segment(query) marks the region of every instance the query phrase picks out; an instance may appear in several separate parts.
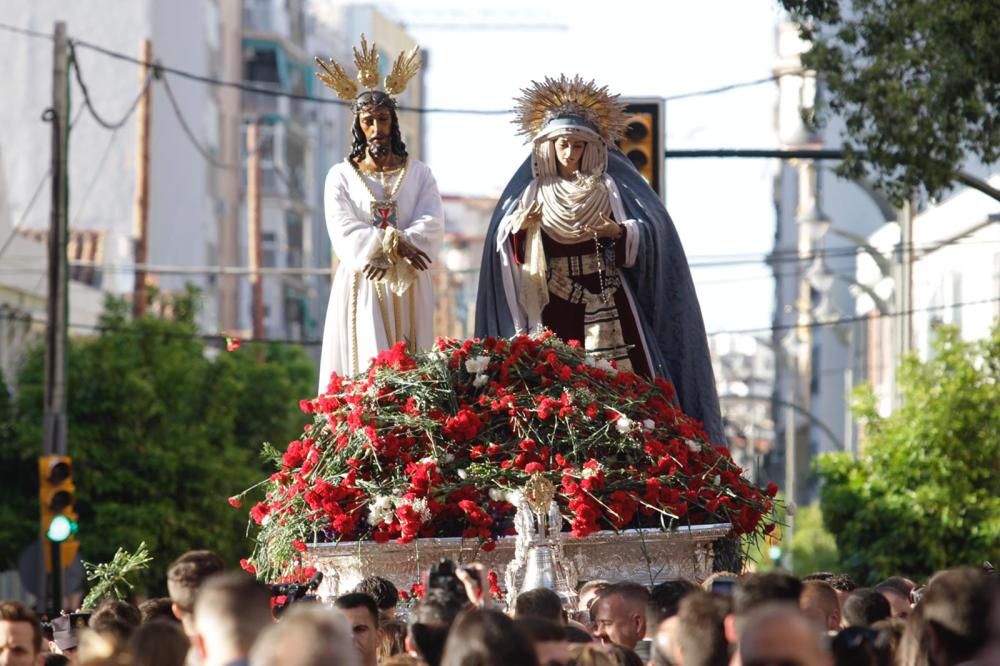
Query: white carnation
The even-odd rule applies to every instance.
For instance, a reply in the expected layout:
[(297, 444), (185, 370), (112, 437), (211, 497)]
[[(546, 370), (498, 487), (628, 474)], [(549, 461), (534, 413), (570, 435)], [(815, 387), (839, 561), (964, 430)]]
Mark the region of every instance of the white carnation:
[(377, 496), (369, 503), (369, 524), (375, 526), (381, 523), (391, 523), (394, 513), (393, 507), (394, 503), (392, 498), (388, 496)]
[(624, 434), (628, 432), (633, 428), (634, 424), (632, 420), (625, 416), (621, 416), (616, 422), (616, 428), (620, 434)]
[(489, 380), (488, 375), (484, 374), (477, 374), (473, 382), (473, 386), (476, 388), (481, 388), (487, 384)]
[(655, 421), (651, 419), (645, 419), (643, 422), (643, 428), (648, 431), (652, 431), (655, 427)]
[(690, 451), (695, 452), (700, 452), (701, 448), (700, 444), (696, 441), (692, 439), (686, 439), (686, 443)]
[(423, 522), (427, 522), (432, 518), (428, 505), (427, 498), (416, 498), (409, 502), (413, 509), (420, 517)]
[(488, 492), (489, 496), (492, 501), (504, 501), (506, 497), (506, 492), (501, 489), (497, 488), (491, 488)]
[(478, 374), (483, 372), (489, 366), (490, 356), (478, 356), (468, 359), (465, 363), (465, 369), (471, 374)]
[(457, 471), (457, 475), (458, 475), (460, 479), (464, 480), (468, 478), (468, 472), (467, 470), (463, 468), (464, 469), (458, 469)]

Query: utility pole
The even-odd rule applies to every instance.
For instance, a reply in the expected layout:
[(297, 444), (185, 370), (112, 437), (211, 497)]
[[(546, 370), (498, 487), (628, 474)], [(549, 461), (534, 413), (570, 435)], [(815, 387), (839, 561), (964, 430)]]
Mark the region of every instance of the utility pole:
[(251, 270), (250, 281), (252, 292), (252, 338), (258, 340), (265, 338), (262, 276), (259, 272), (262, 264), (261, 197), (260, 183), (261, 170), (259, 146), (259, 125), (256, 120), (247, 125), (246, 144), (248, 157), (247, 168), (247, 205), (249, 266)]
[[(69, 57), (66, 23), (58, 20), (54, 26), (52, 106), (45, 115), (52, 122), (51, 150), (51, 213), (48, 246), (48, 268), (47, 313), (45, 347), (45, 372), (42, 455), (67, 455), (66, 384), (67, 319), (68, 307), (67, 289), (68, 285), (67, 242), (69, 102), (69, 81), (68, 77)], [(44, 535), (48, 526), (40, 525), (40, 557), (38, 589), (44, 598), (51, 598), (52, 607), (61, 607), (60, 577), (63, 571), (53, 569), (51, 587), (47, 585), (45, 559), (46, 539)]]
[(68, 57), (68, 42), (65, 22), (56, 22), (54, 31), (53, 98), (51, 111), (52, 129), (51, 154), (52, 187), (50, 227), (48, 245), (48, 281), (45, 368), (43, 455), (66, 454), (65, 378), (66, 360), (67, 272), (67, 221), (68, 199), (67, 147), (69, 115)]
[[(134, 210), (134, 235), (135, 239), (134, 254), (136, 265), (141, 266), (148, 262), (149, 199), (150, 182), (149, 173), (151, 108), (152, 86), (146, 84), (151, 74), (153, 53), (151, 40), (143, 39), (141, 47), (139, 78), (140, 86), (146, 86), (138, 105), (136, 169), (136, 192)], [(134, 273), (133, 308), (133, 316), (137, 319), (145, 315), (147, 304), (147, 291), (146, 287), (147, 273), (143, 270), (137, 269)]]

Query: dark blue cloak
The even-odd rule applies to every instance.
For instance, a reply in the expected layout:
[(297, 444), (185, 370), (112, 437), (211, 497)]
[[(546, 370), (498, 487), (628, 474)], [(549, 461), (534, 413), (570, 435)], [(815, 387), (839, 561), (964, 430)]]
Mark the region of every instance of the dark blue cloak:
[[(633, 295), (655, 374), (674, 384), (680, 406), (685, 413), (702, 422), (710, 441), (721, 446), (726, 443), (705, 329), (688, 263), (675, 227), (660, 199), (627, 158), (619, 150), (609, 150), (607, 173), (618, 186), (627, 217), (636, 221), (641, 234), (638, 257), (633, 267), (621, 270)], [(530, 155), (517, 171), (503, 192), (493, 213), (486, 237), (478, 290), (475, 336), (511, 337), (516, 333), (503, 286), (501, 261), (497, 249), (497, 234), (500, 221), (517, 207), (520, 197), (533, 179)]]

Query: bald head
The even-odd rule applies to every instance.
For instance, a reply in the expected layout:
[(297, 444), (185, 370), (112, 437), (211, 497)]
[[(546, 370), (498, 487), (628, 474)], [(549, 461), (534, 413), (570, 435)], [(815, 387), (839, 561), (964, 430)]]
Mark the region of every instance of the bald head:
[(792, 603), (765, 604), (750, 612), (742, 626), (739, 637), (739, 649), (743, 666), (763, 666), (776, 663), (795, 664), (799, 666), (832, 666), (832, 660), (825, 635), (807, 615)]
[(828, 583), (816, 580), (804, 581), (800, 601), (800, 609), (820, 626), (829, 631), (839, 630), (841, 622), (840, 602), (836, 592)]

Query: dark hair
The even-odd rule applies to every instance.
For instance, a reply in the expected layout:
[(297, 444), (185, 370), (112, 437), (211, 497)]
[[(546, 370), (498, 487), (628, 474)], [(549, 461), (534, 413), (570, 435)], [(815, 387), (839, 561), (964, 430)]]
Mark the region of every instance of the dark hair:
[(367, 146), (367, 139), (361, 127), (360, 120), (361, 111), (372, 111), (379, 108), (389, 109), (392, 121), (392, 128), (390, 136), (391, 146), (391, 151), (402, 159), (407, 157), (406, 146), (402, 139), (395, 102), (389, 95), (380, 91), (367, 91), (359, 96), (355, 101), (353, 107), (355, 115), (352, 131), (353, 142), (350, 157), (353, 161), (359, 161), (364, 159)]
[(566, 640), (571, 643), (586, 644), (593, 642), (593, 638), (589, 633), (577, 626), (571, 624), (563, 626), (566, 633)]
[(197, 590), (208, 576), (224, 571), (225, 563), (221, 556), (211, 550), (195, 550), (186, 552), (169, 565), (167, 572), (167, 586), (171, 601), (178, 606), (183, 613), (192, 613)]
[(70, 662), (68, 658), (62, 654), (54, 653), (46, 653), (43, 662), (43, 666), (68, 666)]
[(129, 641), (129, 649), (133, 666), (184, 666), (190, 645), (189, 641), (179, 623), (161, 619), (157, 619), (142, 625), (134, 632)]
[(677, 614), (679, 605), (682, 599), (692, 592), (699, 589), (697, 585), (685, 579), (673, 579), (659, 583), (651, 588), (647, 608), (647, 626), (653, 628), (666, 619)]
[(368, 594), (375, 600), (379, 610), (384, 611), (396, 607), (398, 601), (399, 593), (395, 585), (390, 581), (384, 578), (377, 576), (370, 576), (363, 579), (356, 587), (354, 591)]
[(363, 607), (367, 609), (372, 617), (373, 625), (376, 629), (379, 628), (379, 612), (377, 604), (375, 600), (371, 595), (361, 592), (352, 592), (340, 596), (335, 600), (334, 605), (341, 610), (349, 610)]
[(781, 572), (771, 572), (764, 574), (758, 574), (746, 576), (738, 580), (733, 596), (734, 612), (738, 615), (744, 615), (754, 608), (769, 602), (791, 602), (798, 605), (803, 585), (799, 579), (787, 573)]
[(179, 622), (178, 618), (173, 613), (171, 600), (167, 597), (161, 597), (146, 600), (138, 606), (140, 612), (142, 624), (157, 620), (163, 620)]
[(618, 595), (630, 601), (648, 605), (650, 598), (650, 593), (648, 589), (640, 584), (626, 581), (613, 584), (603, 589), (599, 595), (598, 599), (603, 599), (611, 596)]
[(467, 611), (457, 620), (448, 636), (440, 666), (466, 666), (474, 664), (478, 666), (538, 666), (538, 660), (531, 642), (521, 629), (509, 617), (497, 611), (482, 609), (472, 609)]
[(858, 584), (847, 574), (836, 574), (825, 580), (835, 591), (842, 592), (850, 592), (858, 588)]
[(0, 601), (0, 621), (6, 621), (14, 623), (19, 622), (24, 622), (31, 625), (33, 638), (33, 643), (36, 654), (42, 651), (42, 631), (40, 622), (38, 616), (29, 608), (23, 604), (16, 601)]
[(888, 600), (881, 593), (869, 588), (858, 588), (847, 595), (842, 604), (842, 615), (847, 626), (855, 626), (868, 627), (878, 621), (891, 617), (891, 608)]
[(676, 634), (685, 666), (726, 666), (729, 661), (729, 648), (725, 633), (724, 622), (728, 609), (726, 599), (698, 590), (687, 595), (680, 601), (677, 614), (678, 630)]
[(142, 617), (138, 608), (126, 602), (111, 598), (105, 598), (91, 616), (88, 622), (88, 626), (95, 631), (109, 636), (120, 644), (127, 643), (134, 631), (141, 625)]
[(443, 654), (446, 640), (451, 626), (459, 614), (468, 604), (468, 599), (463, 603), (444, 590), (431, 588), (411, 611), (409, 618), (408, 637), (418, 653), (429, 666), (438, 666)]
[(907, 600), (910, 598), (910, 593), (916, 586), (913, 582), (899, 576), (892, 576), (878, 583), (874, 589), (879, 592), (890, 591)]
[(815, 572), (802, 577), (801, 580), (803, 583), (811, 581), (816, 581), (827, 582), (837, 574), (830, 572)]
[(522, 618), (515, 618), (515, 623), (528, 637), (534, 643), (567, 641), (567, 636), (566, 627), (559, 623), (537, 616), (531, 616)]
[(562, 602), (558, 595), (552, 590), (545, 588), (538, 588), (519, 594), (516, 598), (514, 609), (514, 618), (531, 617), (542, 618), (555, 622), (561, 622), (563, 615)]

